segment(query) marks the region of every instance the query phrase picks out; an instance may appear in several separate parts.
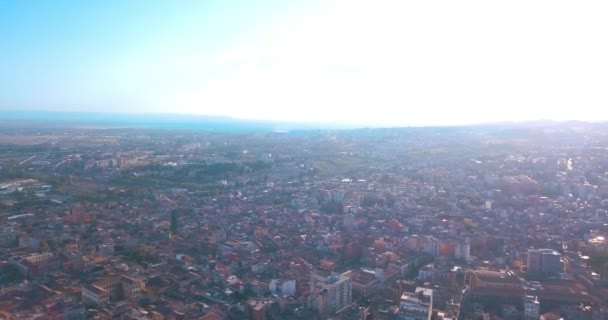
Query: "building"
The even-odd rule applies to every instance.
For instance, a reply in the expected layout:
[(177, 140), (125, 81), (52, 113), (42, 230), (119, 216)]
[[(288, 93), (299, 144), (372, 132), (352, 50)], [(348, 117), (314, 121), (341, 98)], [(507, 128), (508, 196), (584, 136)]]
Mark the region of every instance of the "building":
[(114, 303), (110, 303), (104, 306), (101, 310), (102, 319), (124, 319), (124, 318), (129, 310), (129, 305), (123, 301)]
[(110, 299), (109, 291), (98, 287), (93, 285), (82, 285), (82, 302), (86, 305), (103, 305), (109, 303)]
[(311, 275), (310, 303), (312, 308), (317, 311), (320, 316), (323, 317), (334, 314), (348, 307), (352, 302), (352, 280), (348, 271), (342, 274), (333, 273), (328, 277), (321, 276), (316, 274)]
[(25, 259), (34, 264), (39, 264), (47, 261), (53, 258), (53, 253), (48, 252), (44, 252), (46, 253), (33, 254), (25, 258)]
[(32, 254), (28, 256), (13, 256), (8, 259), (9, 264), (15, 267), (18, 272), (22, 275), (28, 278), (34, 278), (48, 271), (48, 265), (54, 261), (55, 262), (53, 253), (45, 252), (47, 253), (42, 253)]
[(540, 316), (540, 304), (536, 296), (529, 295), (525, 295), (523, 300), (524, 310), (524, 320), (538, 320)]
[(470, 259), (470, 241), (467, 237), (467, 239), (465, 239), (464, 243), (458, 243), (455, 247), (455, 259), (463, 260), (465, 261), (469, 261)]
[(125, 300), (130, 301), (138, 301), (141, 297), (144, 286), (143, 282), (124, 275), (122, 276), (110, 277), (82, 286), (82, 300), (85, 305), (102, 305), (107, 303)]
[(466, 276), (468, 287), (466, 294), (472, 301), (483, 303), (498, 301), (513, 304), (517, 304), (521, 303), (521, 298), (524, 293), (524, 289), (522, 285), (522, 280), (511, 272), (503, 272), (484, 270), (477, 270), (467, 272)]
[(549, 249), (528, 249), (527, 274), (552, 274), (559, 273), (563, 272), (564, 266), (561, 260), (561, 254), (555, 250)]
[(366, 298), (375, 294), (378, 289), (380, 288), (384, 278), (384, 273), (382, 269), (376, 269), (375, 271), (364, 269), (360, 271), (351, 273), (352, 284), (353, 288), (353, 292), (356, 297), (362, 297)]
[(423, 251), (429, 253), (434, 256), (439, 256), (440, 252), (441, 242), (440, 240), (432, 236), (429, 236), (425, 238), (425, 239)]
[(249, 299), (246, 304), (246, 311), (250, 319), (255, 320), (264, 320), (268, 319), (268, 310), (269, 312), (270, 301), (253, 299)]
[(121, 279), (122, 291), (122, 295), (125, 300), (130, 301), (137, 301), (141, 298), (144, 285), (142, 281), (125, 276), (122, 276)]
[(427, 281), (432, 279), (434, 275), (434, 265), (435, 264), (431, 263), (429, 264), (424, 266), (419, 269), (417, 278), (418, 280)]
[[(585, 285), (574, 280), (560, 280), (556, 279), (544, 281), (526, 281), (520, 278), (511, 271), (502, 272), (483, 270), (468, 271), (466, 276), (468, 287), (465, 294), (466, 298), (470, 301), (483, 304), (499, 301), (506, 304), (521, 305), (522, 299), (527, 295), (532, 296), (546, 307), (563, 305), (568, 304), (577, 304), (597, 305), (600, 300), (589, 293)], [(530, 310), (535, 303), (528, 299), (530, 306)]]
[(295, 296), (296, 292), (296, 281), (294, 280), (284, 280), (274, 279), (270, 281), (269, 286), (269, 290), (272, 294), (292, 296)]
[(430, 320), (432, 316), (433, 306), (433, 290), (419, 287), (418, 287), (412, 292), (404, 292), (401, 297), (400, 302), (398, 316), (398, 320)]
[(342, 190), (332, 190), (331, 193), (331, 200), (336, 203), (341, 204), (343, 204), (346, 194), (346, 191)]

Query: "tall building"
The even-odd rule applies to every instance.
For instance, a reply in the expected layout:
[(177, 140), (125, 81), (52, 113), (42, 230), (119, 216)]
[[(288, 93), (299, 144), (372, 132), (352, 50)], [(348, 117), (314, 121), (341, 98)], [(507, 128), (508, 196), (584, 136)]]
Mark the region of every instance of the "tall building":
[(469, 238), (466, 238), (464, 242), (465, 243), (458, 243), (455, 247), (455, 258), (460, 260), (469, 261), (470, 259), (470, 242)]
[(336, 203), (343, 204), (346, 195), (346, 191), (342, 190), (332, 190), (331, 193), (331, 197), (332, 201)]
[(316, 310), (321, 317), (325, 317), (334, 314), (347, 307), (352, 303), (352, 281), (350, 275), (349, 277), (350, 272), (346, 272), (341, 274), (331, 272), (333, 273), (328, 277), (321, 276), (316, 274), (311, 274), (311, 283), (310, 281), (311, 291), (310, 302), (313, 309)]
[(524, 308), (524, 320), (538, 320), (540, 316), (540, 304), (536, 296), (526, 295), (525, 295), (523, 300)]
[(432, 236), (427, 236), (425, 239), (424, 247), (423, 251), (429, 253), (435, 256), (439, 256), (440, 252), (440, 248), (441, 244), (440, 240)]
[(549, 249), (529, 249), (528, 252), (527, 270), (528, 274), (544, 274), (559, 273), (563, 272), (564, 266), (561, 260), (561, 254), (555, 250)]
[(413, 292), (404, 292), (401, 297), (400, 301), (398, 317), (399, 320), (429, 320), (432, 318), (433, 302), (433, 290), (419, 287)]
[(538, 250), (534, 249), (530, 249), (528, 250), (527, 259), (527, 273), (530, 274), (537, 274), (541, 272), (542, 266), (542, 252)]

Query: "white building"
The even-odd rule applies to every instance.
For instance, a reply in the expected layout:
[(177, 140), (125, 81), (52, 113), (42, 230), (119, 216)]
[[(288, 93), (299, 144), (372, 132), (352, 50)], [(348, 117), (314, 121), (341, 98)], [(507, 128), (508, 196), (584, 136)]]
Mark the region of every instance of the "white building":
[(269, 291), (273, 294), (281, 295), (281, 296), (285, 295), (290, 296), (295, 296), (296, 290), (296, 281), (294, 280), (284, 280), (274, 279), (270, 281), (269, 286)]
[(464, 243), (458, 243), (455, 247), (455, 259), (463, 260), (466, 261), (470, 261), (470, 241), (467, 237), (467, 239), (465, 239)]
[(311, 274), (311, 290), (310, 303), (312, 308), (317, 311), (322, 318), (336, 313), (349, 306), (352, 302), (352, 280), (349, 275), (351, 271), (340, 274), (332, 273), (329, 277), (325, 277), (315, 274)]
[(424, 281), (432, 279), (434, 275), (434, 265), (431, 263), (420, 268), (418, 272), (418, 276), (417, 279)]
[(432, 316), (433, 304), (433, 290), (419, 287), (413, 292), (404, 292), (401, 297), (398, 319), (403, 320), (430, 320)]
[(429, 236), (425, 238), (424, 249), (424, 251), (433, 255), (434, 256), (439, 256), (441, 243), (440, 240), (432, 236)]

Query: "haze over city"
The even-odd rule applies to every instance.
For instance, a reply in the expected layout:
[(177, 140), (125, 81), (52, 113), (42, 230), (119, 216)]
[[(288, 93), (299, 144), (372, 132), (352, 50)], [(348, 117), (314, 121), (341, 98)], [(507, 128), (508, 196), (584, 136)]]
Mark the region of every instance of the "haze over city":
[(548, 119), (557, 120), (608, 120), (608, 78), (607, 5), (605, 1), (519, 1), (499, 2), (477, 1), (272, 1), (53, 1), (37, 2), (8, 0), (0, 4), (0, 110), (30, 110), (129, 113), (168, 113), (229, 116), (246, 119), (344, 123), (379, 126), (412, 125), (444, 125)]
[(608, 320), (608, 31), (608, 1), (552, 1), (242, 0), (0, 0), (0, 320)]

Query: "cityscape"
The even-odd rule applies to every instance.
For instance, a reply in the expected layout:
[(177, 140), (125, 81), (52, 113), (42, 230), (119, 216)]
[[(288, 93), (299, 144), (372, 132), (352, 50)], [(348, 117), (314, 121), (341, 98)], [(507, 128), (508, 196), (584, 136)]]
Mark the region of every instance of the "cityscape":
[(608, 320), (608, 41), (608, 1), (366, 0), (50, 0), (44, 1), (0, 0), (0, 320)]
[(606, 124), (532, 122), (528, 123), (436, 128), (402, 128), (276, 132), (221, 132), (150, 129), (68, 127), (7, 125), (0, 135), (0, 245), (0, 318), (9, 319), (483, 319), (605, 319), (608, 296), (608, 185)]

